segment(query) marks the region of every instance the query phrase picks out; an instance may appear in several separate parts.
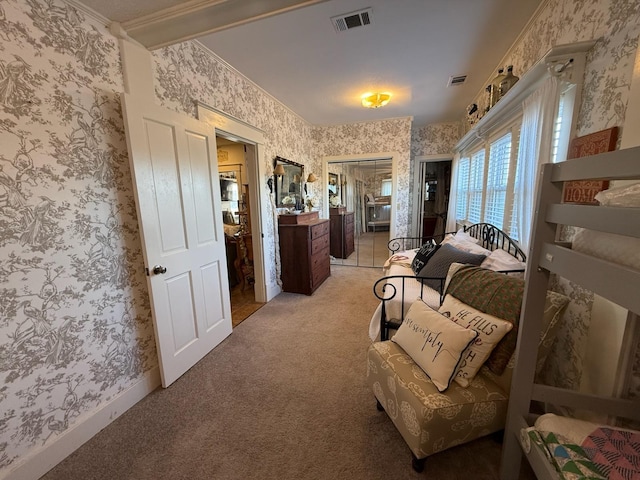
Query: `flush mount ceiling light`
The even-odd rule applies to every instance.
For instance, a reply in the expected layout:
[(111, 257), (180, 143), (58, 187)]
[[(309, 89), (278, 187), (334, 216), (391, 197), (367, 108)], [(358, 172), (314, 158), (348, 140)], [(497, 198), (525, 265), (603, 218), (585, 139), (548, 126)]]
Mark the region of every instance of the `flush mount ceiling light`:
[(390, 101), (391, 95), (390, 93), (366, 93), (361, 96), (362, 102), (363, 107), (372, 108), (377, 108), (381, 107), (385, 105)]

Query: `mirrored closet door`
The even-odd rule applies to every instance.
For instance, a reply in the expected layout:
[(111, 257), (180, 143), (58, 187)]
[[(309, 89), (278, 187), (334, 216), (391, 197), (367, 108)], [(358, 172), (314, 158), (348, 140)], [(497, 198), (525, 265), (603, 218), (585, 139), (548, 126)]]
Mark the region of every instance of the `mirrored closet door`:
[(381, 267), (389, 255), (387, 246), (390, 239), (393, 184), (391, 159), (376, 160), (342, 161), (328, 163), (328, 184), (329, 214), (331, 230), (331, 260), (333, 264), (356, 266)]

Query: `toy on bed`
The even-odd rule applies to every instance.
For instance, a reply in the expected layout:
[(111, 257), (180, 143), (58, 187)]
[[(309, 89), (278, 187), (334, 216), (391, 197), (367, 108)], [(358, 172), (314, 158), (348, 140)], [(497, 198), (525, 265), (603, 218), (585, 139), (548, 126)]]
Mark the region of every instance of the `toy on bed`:
[(419, 297), (432, 308), (437, 309), (444, 299), (442, 294), (447, 273), (451, 264), (456, 263), (470, 264), (505, 273), (522, 275), (525, 267), (526, 256), (508, 235), (491, 224), (482, 223), (465, 227), (457, 232), (434, 237), (420, 238), (399, 238), (389, 241), (389, 250), (393, 253), (383, 266), (383, 277), (375, 283), (373, 288), (375, 296), (381, 301), (370, 322), (369, 333), (372, 342), (379, 338), (388, 340), (390, 331), (398, 328), (413, 301)]
[[(622, 419), (640, 421), (640, 403), (637, 397), (629, 399), (590, 394), (535, 383), (536, 348), (531, 340), (541, 330), (541, 301), (552, 273), (629, 310), (628, 321), (637, 321), (640, 313), (640, 297), (637, 292), (640, 281), (640, 183), (620, 191), (598, 194), (603, 205), (583, 205), (562, 203), (563, 182), (575, 180), (640, 180), (640, 146), (541, 166), (532, 232), (529, 262), (516, 356), (502, 456), (501, 480), (517, 478), (523, 452), (538, 479), (640, 479), (640, 433), (605, 425), (593, 424), (577, 419), (546, 414), (539, 416), (538, 406), (552, 404), (554, 408), (584, 414), (604, 416), (611, 420)], [(558, 226), (569, 226), (577, 230), (572, 245), (555, 243)], [(633, 342), (623, 342), (624, 351), (607, 351), (608, 345), (602, 340), (603, 354), (630, 356), (633, 352)]]

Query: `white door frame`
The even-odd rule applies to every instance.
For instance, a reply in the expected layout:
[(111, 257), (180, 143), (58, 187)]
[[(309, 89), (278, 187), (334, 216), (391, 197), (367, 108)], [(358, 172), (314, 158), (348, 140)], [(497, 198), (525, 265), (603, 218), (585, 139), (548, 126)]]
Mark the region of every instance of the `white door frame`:
[[(353, 162), (383, 160), (387, 160), (391, 159), (392, 165), (392, 184), (391, 207), (391, 214), (389, 236), (390, 239), (396, 237), (396, 218), (397, 202), (398, 180), (398, 166), (399, 152), (377, 152), (372, 153), (331, 156), (326, 156), (322, 158), (322, 181), (324, 186), (328, 185), (329, 179), (329, 163), (344, 162)], [(329, 206), (328, 189), (323, 187), (322, 192), (323, 201), (322, 214), (324, 218), (329, 218)]]
[(253, 161), (247, 162), (247, 176), (249, 188), (249, 200), (251, 215), (251, 230), (253, 239), (254, 269), (255, 282), (254, 287), (255, 301), (265, 303), (271, 299), (267, 293), (265, 277), (264, 232), (266, 228), (264, 224), (261, 207), (263, 195), (266, 195), (264, 183), (260, 179), (265, 178), (266, 174), (264, 165), (259, 160), (263, 158), (264, 146), (264, 132), (253, 126), (220, 111), (201, 102), (197, 102), (197, 118), (214, 126), (216, 135), (231, 141), (247, 144), (253, 147), (254, 155)]
[(418, 237), (422, 237), (422, 223), (419, 217), (420, 212), (419, 201), (420, 183), (419, 172), (421, 171), (420, 164), (425, 163), (445, 161), (453, 161), (453, 155), (449, 154), (431, 154), (429, 155), (424, 155), (416, 156), (413, 165), (413, 185), (412, 206), (411, 227), (408, 231), (410, 232), (410, 236)]

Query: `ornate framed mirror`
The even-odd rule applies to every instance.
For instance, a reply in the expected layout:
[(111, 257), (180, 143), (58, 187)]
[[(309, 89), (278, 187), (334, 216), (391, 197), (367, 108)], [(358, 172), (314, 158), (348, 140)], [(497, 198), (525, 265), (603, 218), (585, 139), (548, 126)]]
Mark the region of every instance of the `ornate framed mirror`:
[(295, 162), (276, 156), (274, 160), (274, 173), (275, 195), (276, 206), (280, 208), (294, 208), (298, 210), (302, 209), (304, 204), (303, 191), (304, 166)]

